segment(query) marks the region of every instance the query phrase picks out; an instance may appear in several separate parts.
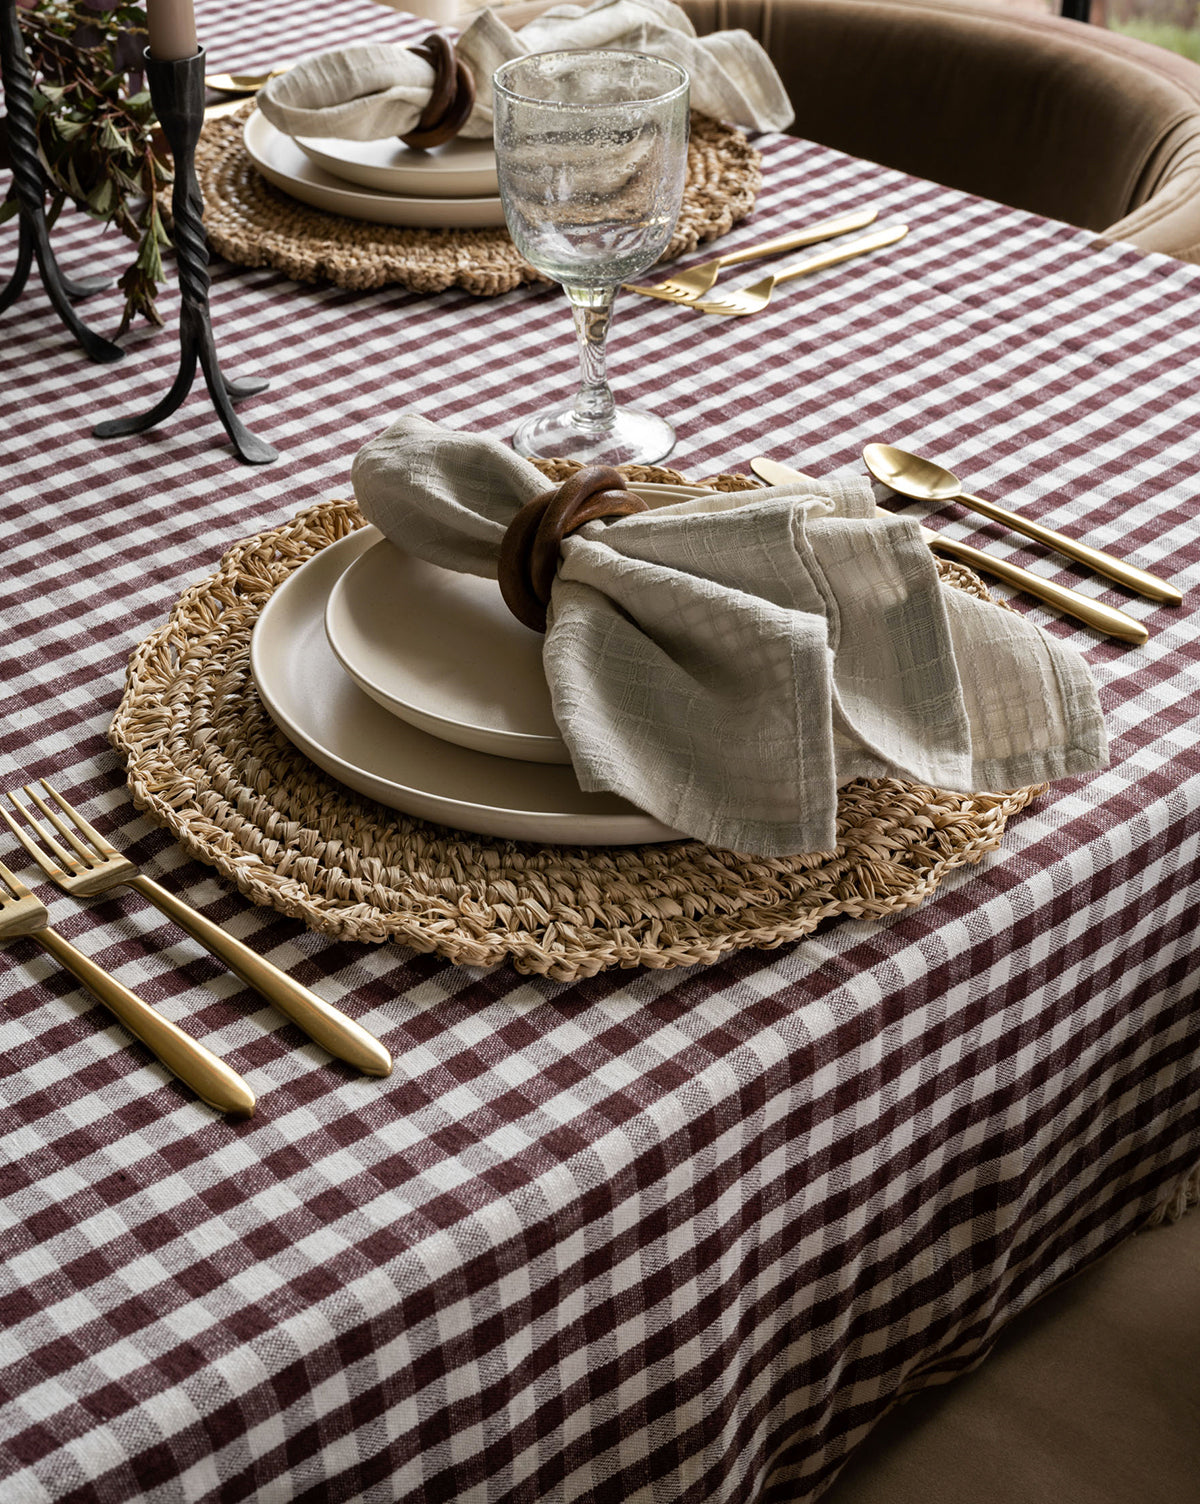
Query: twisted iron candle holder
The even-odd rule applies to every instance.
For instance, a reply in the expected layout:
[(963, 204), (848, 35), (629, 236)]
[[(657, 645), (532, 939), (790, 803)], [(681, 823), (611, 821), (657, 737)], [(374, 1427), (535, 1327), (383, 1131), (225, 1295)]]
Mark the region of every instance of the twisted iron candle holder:
[(208, 250), (202, 221), (203, 201), (195, 171), (194, 154), (204, 120), (204, 48), (200, 48), (192, 58), (165, 61), (144, 53), (147, 79), (156, 114), (172, 153), (174, 177), (172, 198), (173, 242), (176, 253), (181, 299), (179, 331), (181, 356), (178, 374), (165, 396), (145, 414), (103, 421), (92, 430), (99, 439), (145, 432), (177, 410), (190, 390), (199, 364), (216, 411), (240, 459), (249, 464), (266, 464), (278, 459), (278, 450), (250, 432), (233, 411), (232, 401), (262, 391), (269, 383), (257, 378), (235, 382), (223, 376), (216, 353), (209, 312)]
[(122, 359), (125, 353), (120, 347), (90, 330), (77, 315), (70, 301), (86, 298), (106, 286), (108, 278), (71, 279), (60, 270), (51, 247), (45, 205), (47, 182), (39, 155), (32, 95), (32, 75), (18, 19), (16, 0), (0, 0), (4, 7), (0, 25), (0, 65), (6, 110), (6, 126), (13, 181), (10, 193), (19, 203), (19, 230), (17, 265), (0, 294), (0, 313), (12, 305), (23, 290), (36, 257), (41, 280), (54, 309), (90, 360), (108, 364)]

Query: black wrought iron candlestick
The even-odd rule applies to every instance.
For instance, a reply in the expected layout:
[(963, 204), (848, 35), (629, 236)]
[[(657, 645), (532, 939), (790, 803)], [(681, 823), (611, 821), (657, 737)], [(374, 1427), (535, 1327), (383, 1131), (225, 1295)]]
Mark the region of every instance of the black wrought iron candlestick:
[(85, 298), (107, 285), (108, 278), (70, 280), (59, 268), (51, 246), (45, 208), (47, 181), (39, 156), (32, 95), (32, 75), (20, 28), (16, 0), (0, 0), (4, 10), (0, 23), (0, 65), (6, 110), (6, 128), (12, 172), (12, 193), (19, 205), (18, 264), (0, 294), (0, 313), (7, 309), (25, 288), (35, 257), (43, 285), (54, 309), (89, 358), (102, 364), (120, 360), (126, 352), (87, 327), (72, 307), (72, 300)]
[(240, 458), (247, 463), (264, 464), (279, 458), (276, 449), (250, 432), (233, 411), (232, 401), (262, 391), (269, 383), (258, 378), (234, 382), (222, 376), (215, 348), (209, 312), (208, 251), (202, 222), (203, 204), (193, 158), (204, 120), (204, 48), (190, 58), (165, 61), (144, 53), (147, 80), (155, 112), (172, 152), (174, 177), (172, 200), (173, 235), (181, 294), (180, 333), (181, 358), (178, 373), (168, 392), (154, 407), (140, 415), (103, 421), (92, 430), (96, 437), (105, 438), (141, 433), (159, 423), (179, 408), (191, 388), (199, 364), (216, 411)]

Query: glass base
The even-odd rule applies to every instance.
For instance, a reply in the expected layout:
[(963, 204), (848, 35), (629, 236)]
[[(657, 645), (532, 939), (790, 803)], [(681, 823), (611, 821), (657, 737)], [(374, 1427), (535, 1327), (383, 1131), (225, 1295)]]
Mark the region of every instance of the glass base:
[(513, 436), (514, 449), (524, 457), (548, 459), (574, 459), (587, 464), (653, 464), (665, 458), (675, 446), (676, 437), (673, 427), (659, 416), (634, 408), (620, 408), (615, 412), (612, 424), (601, 433), (580, 423), (571, 409), (542, 413), (525, 420)]

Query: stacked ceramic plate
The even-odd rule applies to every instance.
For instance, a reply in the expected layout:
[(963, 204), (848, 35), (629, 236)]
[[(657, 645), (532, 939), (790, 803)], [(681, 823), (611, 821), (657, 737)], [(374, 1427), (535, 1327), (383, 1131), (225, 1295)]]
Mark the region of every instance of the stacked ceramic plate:
[[(495, 836), (546, 843), (629, 845), (676, 839), (678, 834), (616, 796), (581, 791), (553, 715), (542, 663), (542, 638), (512, 617), (494, 580), (450, 571), (405, 553), (370, 526), (332, 543), (292, 573), (273, 595), (257, 621), (251, 644), (252, 669), (263, 703), (287, 737), (331, 777), (383, 804), (444, 825)], [(634, 486), (651, 507), (706, 493), (693, 487)]]
[(277, 129), (257, 110), (250, 114), (244, 129), (245, 149), (259, 171), (274, 185), (297, 200), (331, 213), (384, 225), (429, 228), (478, 228), (504, 226), (504, 216), (498, 189), (492, 140), (468, 140), (460, 137), (429, 151), (412, 150), (396, 139), (360, 141), (290, 137)]

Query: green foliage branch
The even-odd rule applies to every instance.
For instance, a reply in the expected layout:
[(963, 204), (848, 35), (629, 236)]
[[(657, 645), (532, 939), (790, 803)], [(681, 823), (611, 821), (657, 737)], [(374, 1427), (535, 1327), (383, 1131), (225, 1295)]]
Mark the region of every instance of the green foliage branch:
[[(18, 0), (20, 22), (34, 74), (33, 100), (41, 149), (53, 189), (49, 217), (52, 224), (67, 198), (86, 214), (114, 225), (137, 246), (135, 258), (118, 281), (127, 301), (118, 333), (124, 333), (138, 314), (161, 326), (154, 297), (163, 278), (160, 250), (168, 241), (161, 214), (162, 194), (171, 181), (171, 172), (154, 138), (156, 120), (143, 75), (146, 21), (143, 7), (120, 0)], [(19, 212), (12, 196), (0, 208), (0, 222)]]

